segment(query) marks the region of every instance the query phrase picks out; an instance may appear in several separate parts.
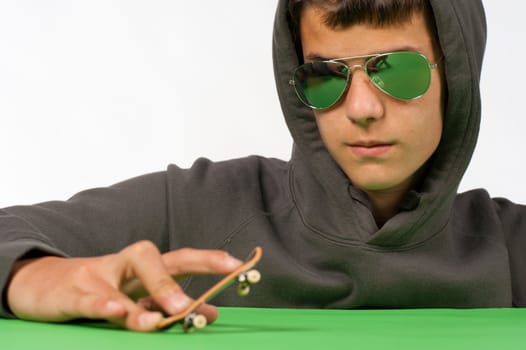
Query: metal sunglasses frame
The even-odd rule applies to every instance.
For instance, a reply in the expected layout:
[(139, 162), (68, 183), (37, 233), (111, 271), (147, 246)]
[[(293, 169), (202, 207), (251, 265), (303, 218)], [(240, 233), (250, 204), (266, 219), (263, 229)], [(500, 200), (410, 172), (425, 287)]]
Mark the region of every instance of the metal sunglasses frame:
[[(299, 66), (293, 71), (293, 78), (289, 80), (289, 85), (293, 86), (296, 94), (302, 103), (312, 109), (319, 110), (329, 109), (338, 103), (349, 87), (349, 82), (356, 69), (360, 69), (365, 72), (373, 85), (385, 94), (396, 99), (406, 101), (414, 100), (422, 97), (429, 88), (429, 85), (425, 92), (411, 99), (402, 99), (395, 96), (386, 91), (375, 82), (371, 78), (368, 73), (367, 66), (370, 61), (378, 57), (404, 53), (404, 54), (409, 53), (423, 57), (427, 63), (430, 71), (437, 68), (439, 63), (443, 57), (442, 57), (435, 63), (430, 63), (428, 58), (424, 54), (414, 51), (395, 51), (393, 52), (381, 53), (366, 55), (352, 56), (319, 61), (314, 61), (306, 63), (305, 64), (311, 64), (316, 62), (325, 63), (338, 63), (343, 65), (347, 68), (349, 72), (346, 77), (345, 89), (343, 89), (341, 93), (331, 105), (327, 107), (322, 107), (322, 108), (313, 106), (304, 102), (298, 91), (294, 77), (298, 69), (305, 65), (304, 64)], [(358, 59), (366, 59), (363, 64), (357, 64), (349, 66), (345, 61), (355, 60)]]

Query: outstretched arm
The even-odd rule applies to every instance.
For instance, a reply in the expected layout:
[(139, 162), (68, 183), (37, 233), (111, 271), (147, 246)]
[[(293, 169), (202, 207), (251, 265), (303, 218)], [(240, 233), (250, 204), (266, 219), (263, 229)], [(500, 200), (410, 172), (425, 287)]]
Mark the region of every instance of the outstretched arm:
[[(58, 322), (71, 320), (79, 318), (104, 319), (129, 329), (140, 331), (151, 331), (162, 318), (162, 311), (168, 314), (174, 314), (185, 308), (191, 301), (173, 279), (191, 274), (227, 274), (236, 268), (241, 262), (224, 252), (216, 250), (197, 250), (187, 248), (161, 254), (155, 245), (148, 241), (141, 241), (124, 248), (119, 253), (90, 258), (77, 258), (45, 257), (23, 260), (16, 263), (7, 289), (7, 302), (12, 312), (19, 318), (30, 320)], [(217, 318), (217, 310), (210, 305), (203, 305), (201, 311), (210, 322)]]

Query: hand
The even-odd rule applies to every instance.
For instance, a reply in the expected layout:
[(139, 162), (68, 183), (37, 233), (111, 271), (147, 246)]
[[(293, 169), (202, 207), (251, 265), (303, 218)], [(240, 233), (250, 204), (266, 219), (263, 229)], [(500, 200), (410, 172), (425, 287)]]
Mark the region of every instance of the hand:
[[(7, 302), (13, 313), (21, 319), (56, 322), (66, 321), (80, 318), (103, 319), (132, 330), (143, 331), (151, 331), (156, 329), (156, 325), (163, 317), (161, 311), (171, 314), (177, 313), (190, 304), (191, 300), (174, 280), (174, 277), (183, 277), (190, 274), (228, 274), (242, 263), (221, 250), (198, 250), (187, 248), (161, 254), (154, 244), (148, 241), (141, 241), (127, 247), (118, 253), (104, 256), (88, 258), (72, 258), (44, 257), (19, 261), (15, 265), (7, 291)], [(217, 309), (210, 305), (203, 305), (199, 311), (211, 322), (217, 318)]]

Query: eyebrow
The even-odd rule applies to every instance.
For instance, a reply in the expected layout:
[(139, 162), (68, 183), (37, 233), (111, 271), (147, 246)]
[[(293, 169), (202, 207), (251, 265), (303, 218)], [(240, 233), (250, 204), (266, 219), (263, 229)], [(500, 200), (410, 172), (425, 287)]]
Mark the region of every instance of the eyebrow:
[[(335, 57), (337, 56), (329, 57), (323, 56), (317, 53), (310, 53), (304, 56), (304, 60), (305, 62), (314, 61), (325, 61), (332, 60), (345, 57), (349, 57), (362, 56), (363, 55), (346, 56), (341, 56)], [(372, 53), (370, 55), (378, 54), (394, 52), (407, 51), (421, 52), (423, 51), (414, 46), (406, 45), (408, 46), (404, 46), (391, 49)], [(365, 56), (370, 54), (363, 54), (364, 57)]]
[(332, 59), (319, 55), (320, 54), (310, 53), (312, 54), (307, 54), (304, 58), (305, 61), (326, 61)]

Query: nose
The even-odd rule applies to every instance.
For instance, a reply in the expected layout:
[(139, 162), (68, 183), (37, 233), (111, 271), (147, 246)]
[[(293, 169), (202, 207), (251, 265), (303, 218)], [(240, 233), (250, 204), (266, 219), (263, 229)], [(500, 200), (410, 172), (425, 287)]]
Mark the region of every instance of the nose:
[(359, 126), (366, 128), (372, 123), (381, 118), (384, 114), (384, 108), (381, 100), (379, 96), (380, 92), (373, 86), (364, 70), (359, 66), (352, 66), (352, 75), (350, 85), (347, 91), (344, 102), (345, 110), (348, 119)]

